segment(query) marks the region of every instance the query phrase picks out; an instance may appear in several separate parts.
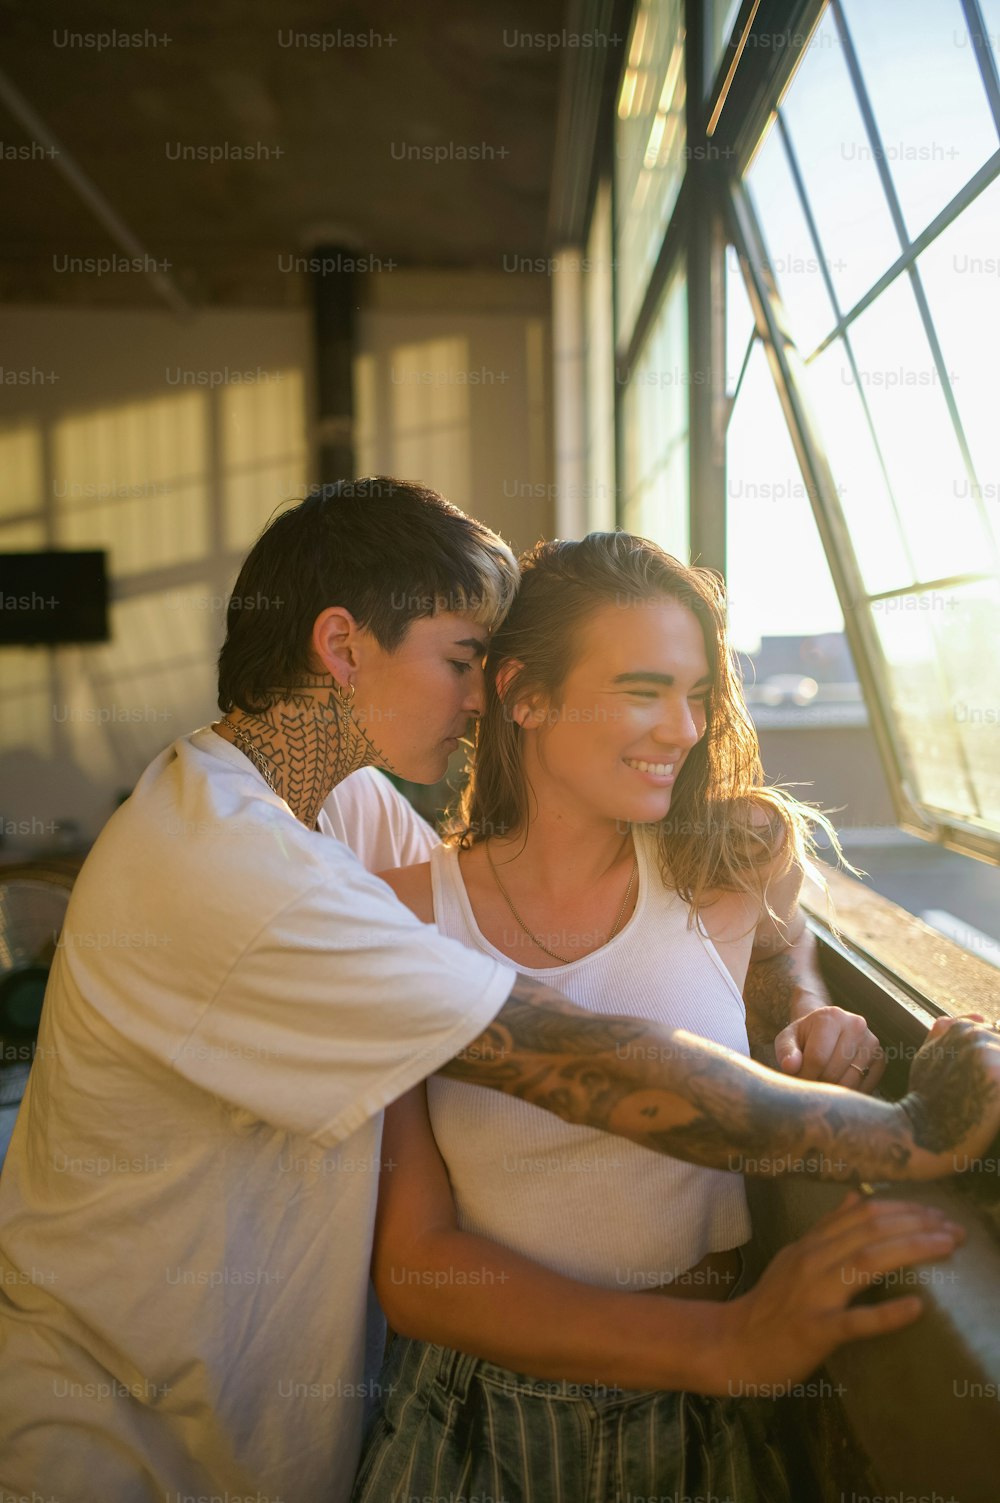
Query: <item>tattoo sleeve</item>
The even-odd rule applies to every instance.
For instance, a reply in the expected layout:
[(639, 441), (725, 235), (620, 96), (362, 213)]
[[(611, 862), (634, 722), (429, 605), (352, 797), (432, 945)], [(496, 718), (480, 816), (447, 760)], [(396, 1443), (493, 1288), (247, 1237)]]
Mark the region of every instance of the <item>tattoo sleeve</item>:
[(953, 1147), (986, 1111), (992, 1090), (985, 1079), (976, 1090), (973, 1070), (959, 1066), (937, 1068), (939, 1096), (928, 1119), (922, 1100), (891, 1103), (829, 1085), (786, 1078), (714, 1043), (681, 1030), (671, 1031), (635, 1018), (594, 1015), (527, 977), (519, 977), (509, 999), (489, 1028), (439, 1072), (445, 1076), (505, 1092), (575, 1124), (618, 1134), (653, 1150), (708, 1167), (761, 1176), (790, 1173), (841, 1181), (930, 1177), (923, 1158), (919, 1172), (910, 1160), (917, 1146), (940, 1151)]
[(791, 949), (785, 949), (766, 959), (754, 961), (749, 965), (743, 991), (747, 1012), (748, 1037), (754, 1057), (773, 1063), (773, 1042), (776, 1036), (790, 1021), (790, 1009), (795, 990), (801, 983), (797, 959)]
[(975, 1034), (967, 1025), (955, 1024), (939, 1042), (923, 1050), (915, 1058), (910, 1077), (910, 1091), (901, 1104), (911, 1123), (915, 1144), (933, 1153), (947, 1153), (977, 1126), (985, 1103), (992, 1101), (998, 1089), (991, 1079)]

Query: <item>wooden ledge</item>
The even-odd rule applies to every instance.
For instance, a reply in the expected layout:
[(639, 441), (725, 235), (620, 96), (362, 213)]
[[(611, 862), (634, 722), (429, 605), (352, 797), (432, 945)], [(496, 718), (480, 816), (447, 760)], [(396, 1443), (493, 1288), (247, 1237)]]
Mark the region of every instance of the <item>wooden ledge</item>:
[(853, 877), (824, 864), (820, 868), (829, 886), (829, 898), (808, 871), (802, 894), (802, 907), (821, 927), (836, 927), (842, 942), (856, 950), (911, 991), (946, 1013), (954, 1015), (977, 1011), (989, 1019), (1000, 1016), (1000, 969), (966, 950), (918, 918)]

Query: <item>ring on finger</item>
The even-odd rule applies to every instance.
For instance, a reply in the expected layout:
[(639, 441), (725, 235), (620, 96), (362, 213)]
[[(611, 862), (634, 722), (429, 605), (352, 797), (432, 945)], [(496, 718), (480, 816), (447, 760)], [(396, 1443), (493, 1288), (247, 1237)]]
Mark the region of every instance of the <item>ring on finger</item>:
[(862, 1080), (865, 1079), (869, 1072), (870, 1066), (862, 1067), (852, 1061), (848, 1067), (858, 1071)]

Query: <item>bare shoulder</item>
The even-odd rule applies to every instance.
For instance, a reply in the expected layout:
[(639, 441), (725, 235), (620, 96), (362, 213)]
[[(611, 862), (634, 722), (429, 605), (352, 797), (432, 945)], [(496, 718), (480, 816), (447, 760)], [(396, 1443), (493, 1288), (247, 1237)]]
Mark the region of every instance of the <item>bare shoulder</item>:
[(432, 888), (429, 861), (410, 866), (391, 869), (377, 875), (392, 888), (398, 898), (424, 923), (434, 923)]
[(755, 958), (772, 946), (784, 947), (790, 942), (775, 930), (771, 913), (776, 913), (787, 924), (794, 915), (802, 882), (803, 868), (796, 849), (788, 847), (788, 832), (785, 825), (766, 805), (751, 798), (741, 811), (753, 831), (766, 839), (771, 852), (756, 869), (753, 889), (716, 888), (706, 892), (698, 909), (706, 930), (735, 975), (745, 966), (751, 945)]

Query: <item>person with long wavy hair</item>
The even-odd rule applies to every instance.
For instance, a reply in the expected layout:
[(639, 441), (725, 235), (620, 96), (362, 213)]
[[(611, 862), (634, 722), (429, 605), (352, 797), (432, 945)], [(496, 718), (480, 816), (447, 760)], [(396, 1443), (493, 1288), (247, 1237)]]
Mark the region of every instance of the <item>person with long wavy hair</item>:
[[(523, 1100), (434, 1075), (387, 1112), (373, 1275), (393, 1336), (355, 1489), (354, 1503), (385, 1503), (418, 1496), (504, 1499), (510, 1502), (687, 1496), (776, 1503), (788, 1494), (782, 1461), (768, 1438), (760, 1399), (804, 1378), (840, 1342), (863, 1334), (845, 1267), (879, 1260), (856, 1193), (799, 1243), (783, 1250), (748, 1293), (741, 1250), (752, 1234), (742, 1175), (774, 1171), (734, 1153), (725, 1168), (702, 1168), (560, 1120)], [(523, 558), (520, 591), (487, 647), (486, 696), (468, 782), (450, 827), (428, 863), (384, 875), (422, 920), (605, 1015), (625, 1010), (744, 1056), (753, 1052), (787, 1074), (869, 1093), (885, 1065), (865, 1020), (830, 1004), (797, 900), (817, 824), (840, 850), (826, 817), (766, 782), (726, 631), (724, 588), (715, 574), (679, 563), (650, 541), (623, 533), (597, 533), (577, 542), (543, 542)], [(823, 1173), (805, 1131), (792, 1170)], [(567, 1099), (580, 1084), (567, 1073)]]

